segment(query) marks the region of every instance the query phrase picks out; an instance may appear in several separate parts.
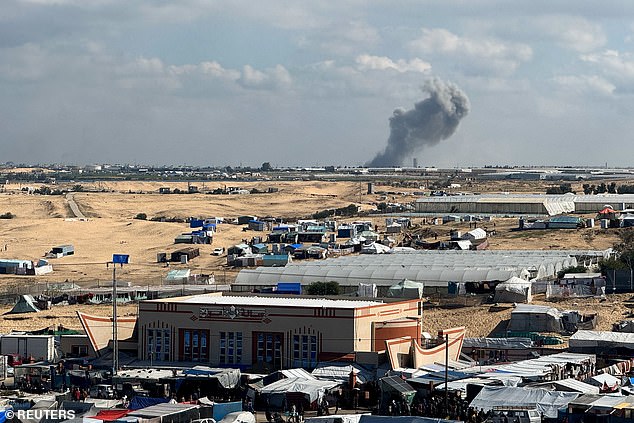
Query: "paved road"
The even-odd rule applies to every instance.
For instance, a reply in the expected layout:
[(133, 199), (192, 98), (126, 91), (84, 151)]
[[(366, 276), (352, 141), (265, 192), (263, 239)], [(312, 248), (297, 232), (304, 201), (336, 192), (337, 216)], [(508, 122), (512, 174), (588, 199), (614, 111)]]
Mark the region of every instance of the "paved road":
[(82, 212), (81, 212), (74, 199), (74, 193), (67, 193), (66, 195), (66, 199), (69, 205), (71, 210), (75, 216), (76, 218), (85, 219), (85, 217)]

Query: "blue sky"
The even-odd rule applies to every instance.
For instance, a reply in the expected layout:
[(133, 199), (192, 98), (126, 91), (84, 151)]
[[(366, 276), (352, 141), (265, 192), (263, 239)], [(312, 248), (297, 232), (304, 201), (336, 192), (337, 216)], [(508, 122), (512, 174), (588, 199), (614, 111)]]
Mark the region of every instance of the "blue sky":
[(419, 164), (447, 167), (493, 165), (633, 165), (627, 152), (632, 144), (634, 100), (634, 1), (518, 1), (496, 0), (289, 1), (199, 0), (3, 0), (0, 9), (0, 161), (80, 164), (114, 162), (152, 164), (241, 165), (258, 166), (267, 161), (277, 166), (362, 165), (385, 147), (389, 132), (389, 119), (396, 107), (410, 108), (427, 95), (420, 89), (431, 77), (454, 83), (468, 95), (472, 109), (452, 137), (415, 153)]

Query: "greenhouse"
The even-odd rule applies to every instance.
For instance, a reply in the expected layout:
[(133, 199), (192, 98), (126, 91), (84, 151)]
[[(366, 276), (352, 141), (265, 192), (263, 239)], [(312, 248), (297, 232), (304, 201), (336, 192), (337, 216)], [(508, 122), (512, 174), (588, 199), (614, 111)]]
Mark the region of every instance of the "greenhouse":
[(507, 281), (514, 276), (526, 280), (553, 278), (558, 271), (578, 264), (577, 256), (583, 258), (602, 257), (609, 253), (602, 251), (576, 251), (571, 250), (549, 251), (512, 251), (502, 250), (500, 251), (424, 251), (402, 252), (377, 256), (373, 255), (346, 256), (324, 260), (289, 263), (286, 267), (270, 268), (261, 267), (241, 270), (236, 279), (233, 289), (240, 290), (240, 286), (246, 289), (268, 286), (274, 286), (279, 282), (299, 282), (305, 285), (315, 282), (335, 281), (344, 287), (357, 287), (362, 283), (388, 287), (405, 279), (424, 284), (427, 292), (447, 289), (449, 283), (497, 283)]

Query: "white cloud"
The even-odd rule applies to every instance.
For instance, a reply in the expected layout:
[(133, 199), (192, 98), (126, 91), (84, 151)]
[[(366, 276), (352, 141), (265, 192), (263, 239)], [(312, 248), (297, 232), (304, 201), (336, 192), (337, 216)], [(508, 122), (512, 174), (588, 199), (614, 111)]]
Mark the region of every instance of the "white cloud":
[(599, 76), (595, 75), (567, 75), (565, 76), (560, 76), (553, 78), (553, 81), (563, 88), (570, 90), (578, 94), (589, 93), (595, 93), (608, 96), (613, 94), (616, 88), (614, 84)]
[(262, 71), (255, 69), (249, 65), (245, 65), (243, 68), (242, 74), (238, 81), (240, 85), (246, 88), (257, 89), (267, 89), (286, 88), (292, 83), (292, 79), (288, 71), (283, 66), (278, 65), (273, 68)]
[(582, 60), (596, 65), (607, 74), (616, 77), (630, 79), (634, 79), (634, 57), (630, 54), (622, 54), (615, 50), (607, 50), (602, 53), (589, 54), (580, 56)]
[(400, 59), (395, 62), (390, 58), (383, 56), (375, 56), (365, 54), (357, 56), (356, 61), (358, 69), (363, 70), (394, 70), (400, 73), (409, 72), (416, 72), (425, 73), (432, 69), (430, 64), (418, 58), (407, 61), (403, 59)]
[(601, 25), (595, 22), (591, 22), (586, 18), (575, 16), (556, 15), (548, 16), (538, 17), (528, 24), (532, 28), (539, 34), (551, 38), (561, 46), (579, 52), (589, 52), (602, 47), (606, 44), (607, 39)]
[(528, 44), (507, 42), (491, 38), (482, 38), (462, 37), (442, 28), (432, 29), (424, 28), (420, 37), (410, 42), (410, 48), (416, 52), (424, 56), (434, 55), (447, 56), (462, 63), (463, 70), (467, 72), (476, 68), (482, 71), (486, 70), (503, 74), (511, 74), (523, 63), (531, 60), (533, 53), (532, 49)]

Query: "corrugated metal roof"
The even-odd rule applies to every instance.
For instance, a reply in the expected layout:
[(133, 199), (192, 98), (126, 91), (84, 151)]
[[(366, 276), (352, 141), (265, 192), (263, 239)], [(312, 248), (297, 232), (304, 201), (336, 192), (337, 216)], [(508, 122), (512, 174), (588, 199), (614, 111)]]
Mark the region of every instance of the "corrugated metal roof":
[(202, 294), (193, 296), (154, 300), (143, 301), (146, 302), (171, 302), (206, 305), (234, 305), (257, 306), (274, 306), (297, 307), (310, 307), (350, 309), (365, 307), (383, 304), (383, 302), (377, 301), (336, 300), (321, 298), (273, 297), (243, 296), (223, 296)]

